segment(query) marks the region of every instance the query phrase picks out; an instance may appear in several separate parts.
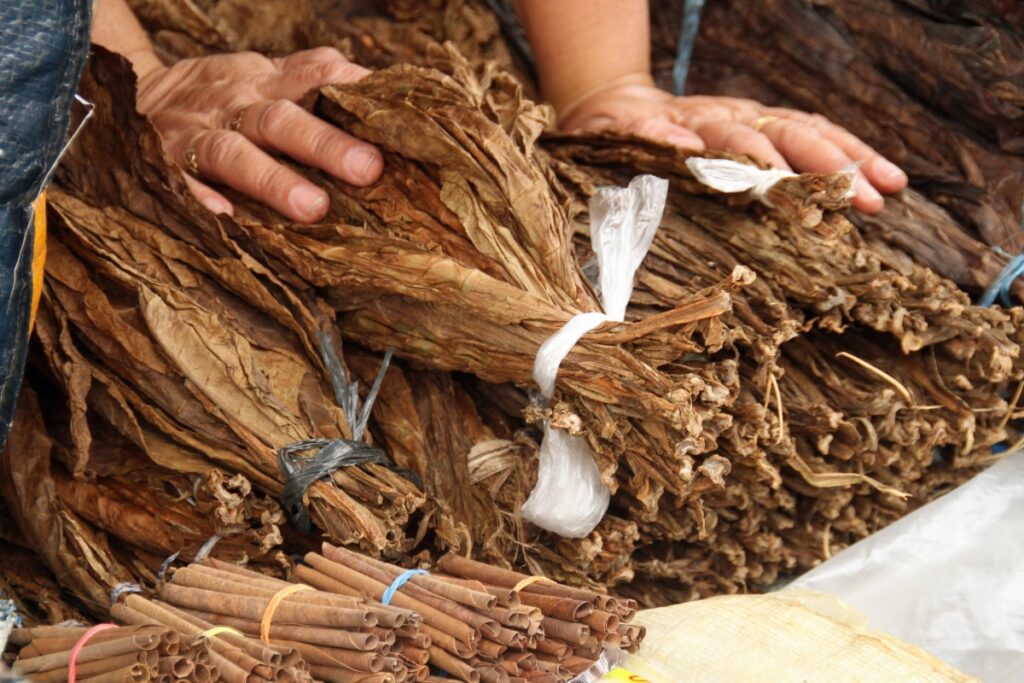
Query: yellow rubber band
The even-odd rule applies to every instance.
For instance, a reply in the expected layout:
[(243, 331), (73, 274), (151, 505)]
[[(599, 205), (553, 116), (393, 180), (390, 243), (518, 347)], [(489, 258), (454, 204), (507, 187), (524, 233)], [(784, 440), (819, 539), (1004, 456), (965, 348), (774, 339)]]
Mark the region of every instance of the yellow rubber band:
[(313, 587), (303, 584), (293, 584), (282, 589), (271, 597), (263, 613), (260, 625), (260, 639), (265, 643), (270, 644), (270, 634), (272, 619), (280, 603), (290, 595), (302, 591), (313, 590)]
[(245, 634), (234, 628), (227, 626), (216, 626), (203, 632), (200, 636), (207, 638), (212, 638), (225, 633), (229, 633), (238, 636), (245, 637)]
[(34, 213), (34, 227), (32, 273), (33, 284), (32, 289), (32, 299), (29, 330), (33, 330), (36, 315), (43, 287), (45, 270), (47, 225), (46, 196), (45, 190), (36, 200), (33, 205)]
[(557, 585), (556, 582), (544, 576), (532, 576), (525, 578), (516, 584), (513, 588), (513, 592), (518, 592), (535, 583), (544, 583), (553, 585)]

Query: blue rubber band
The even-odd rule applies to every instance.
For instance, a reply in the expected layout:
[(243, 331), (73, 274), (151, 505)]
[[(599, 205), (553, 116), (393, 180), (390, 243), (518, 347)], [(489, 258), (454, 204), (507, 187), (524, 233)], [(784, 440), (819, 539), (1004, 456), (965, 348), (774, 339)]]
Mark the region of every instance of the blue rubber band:
[(987, 288), (978, 301), (978, 306), (987, 307), (995, 303), (997, 297), (1004, 306), (1009, 307), (1013, 305), (1010, 296), (1010, 288), (1015, 280), (1024, 273), (1024, 253), (1011, 258), (994, 282)]
[(414, 577), (418, 575), (428, 575), (429, 571), (421, 569), (411, 569), (400, 574), (384, 592), (381, 599), (381, 603), (386, 606), (389, 605), (396, 592), (406, 583)]

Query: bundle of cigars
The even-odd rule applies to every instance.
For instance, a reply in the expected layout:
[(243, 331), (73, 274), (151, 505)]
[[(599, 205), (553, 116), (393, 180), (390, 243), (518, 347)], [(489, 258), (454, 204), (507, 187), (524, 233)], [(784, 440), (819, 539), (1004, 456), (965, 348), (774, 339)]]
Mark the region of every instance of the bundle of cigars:
[[(395, 683), (452, 679), (472, 683), (556, 683), (571, 679), (594, 664), (606, 645), (635, 652), (644, 636), (644, 628), (630, 623), (637, 610), (635, 602), (587, 590), (567, 587), (539, 576), (528, 576), (450, 554), (439, 559), (437, 571), (409, 570), (325, 543), (320, 554), (311, 552), (293, 570), (290, 583), (212, 558), (169, 571), (154, 600), (132, 591), (116, 596), (110, 617), (121, 626), (96, 634), (77, 653), (80, 681), (179, 681), (254, 683), (262, 681), (324, 681), (328, 683)], [(18, 631), (14, 642), (24, 646), (14, 667), (35, 681), (66, 681), (69, 654), (87, 629), (45, 627)]]

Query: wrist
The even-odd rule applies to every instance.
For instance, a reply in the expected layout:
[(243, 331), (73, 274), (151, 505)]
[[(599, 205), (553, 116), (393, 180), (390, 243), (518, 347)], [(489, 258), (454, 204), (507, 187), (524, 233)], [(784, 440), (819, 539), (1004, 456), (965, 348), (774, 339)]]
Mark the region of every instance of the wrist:
[(152, 49), (147, 47), (129, 51), (123, 52), (122, 56), (126, 58), (130, 62), (138, 80), (140, 83), (149, 76), (155, 72), (164, 68), (163, 63)]
[(549, 102), (555, 109), (560, 126), (568, 121), (591, 101), (602, 96), (617, 90), (636, 87), (647, 88), (657, 88), (652, 76), (649, 71), (634, 71), (621, 74), (611, 80), (603, 80), (598, 83), (582, 84), (568, 92), (564, 98), (549, 97)]

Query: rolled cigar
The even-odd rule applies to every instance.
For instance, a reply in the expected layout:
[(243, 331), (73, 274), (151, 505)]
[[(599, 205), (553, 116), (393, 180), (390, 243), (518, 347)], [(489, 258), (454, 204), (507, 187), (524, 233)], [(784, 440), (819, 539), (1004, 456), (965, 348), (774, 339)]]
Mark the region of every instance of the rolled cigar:
[(328, 683), (396, 683), (396, 678), (391, 672), (370, 673), (364, 672), (356, 672), (319, 665), (310, 664), (309, 672), (316, 680)]
[(508, 649), (508, 646), (491, 640), (483, 639), (478, 646), (478, 650), (481, 655), (494, 659), (496, 659), (503, 656)]
[(160, 654), (166, 656), (170, 656), (179, 655), (181, 648), (180, 635), (176, 630), (169, 629), (164, 631), (161, 635), (160, 643), (157, 649)]
[(210, 667), (203, 663), (196, 662), (190, 678), (192, 683), (209, 683), (218, 680), (219, 676), (219, 671), (214, 667)]
[(510, 676), (518, 676), (521, 672), (518, 662), (508, 659), (501, 659), (497, 664)]
[(537, 642), (534, 649), (539, 653), (552, 655), (557, 658), (563, 658), (567, 656), (571, 653), (571, 648), (568, 644), (552, 639), (545, 638)]
[[(337, 629), (327, 629), (285, 624), (271, 623), (270, 636), (273, 641), (288, 640), (353, 650), (368, 651), (377, 649), (380, 645), (380, 639), (373, 628), (367, 633)], [(240, 619), (196, 611), (191, 613), (204, 620), (216, 625), (229, 626), (255, 638), (259, 636), (260, 625), (259, 621)]]
[(560, 683), (564, 679), (560, 676), (546, 671), (544, 671), (539, 668), (531, 671), (527, 671), (523, 673), (523, 678), (527, 680), (530, 683)]
[[(135, 636), (129, 635), (125, 637), (96, 644), (88, 643), (77, 653), (77, 662), (83, 664), (111, 658), (132, 653), (139, 653), (144, 650), (135, 642)], [(23, 674), (30, 674), (68, 667), (71, 651), (70, 647), (68, 650), (29, 658), (19, 658), (14, 664), (14, 671)], [(158, 639), (150, 635), (154, 642)]]
[(602, 645), (609, 646), (619, 646), (622, 641), (622, 636), (617, 631), (605, 632), (596, 631), (592, 633)]
[(174, 677), (174, 679), (186, 679), (192, 674), (195, 669), (195, 662), (183, 656), (161, 658), (156, 669), (162, 674), (168, 674)]
[(515, 652), (511, 653), (507, 653), (503, 660), (508, 661), (512, 661), (516, 663), (521, 671), (524, 671), (536, 669), (536, 657), (533, 653), (527, 652)]
[(152, 677), (147, 669), (139, 664), (134, 664), (116, 671), (99, 674), (93, 676), (80, 678), (76, 680), (92, 683), (146, 683)]
[[(138, 651), (85, 663), (78, 663), (76, 667), (79, 678), (117, 671), (136, 664), (148, 665), (150, 662), (145, 651)], [(36, 672), (31, 675), (33, 683), (64, 683), (68, 677), (68, 666), (64, 666), (46, 671)], [(156, 663), (156, 653), (151, 651), (154, 656), (152, 664)]]
[[(473, 627), (487, 637), (497, 636), (501, 626), (494, 620), (478, 612), (439, 596), (410, 582), (403, 586), (395, 596), (406, 595), (449, 616)], [(387, 587), (392, 583), (397, 575), (392, 575), (362, 560), (361, 556), (324, 543), (323, 554), (330, 560), (381, 583)]]
[(607, 632), (616, 631), (621, 619), (616, 614), (600, 610), (594, 610), (591, 614), (587, 615), (580, 620), (590, 627), (592, 631), (598, 631)]
[[(401, 662), (398, 657), (393, 656), (389, 656), (384, 658), (384, 669), (394, 672), (398, 672), (404, 666)], [(396, 679), (401, 677), (396, 675)]]
[(481, 662), (477, 662), (475, 665), (477, 671), (480, 676), (482, 683), (508, 683), (510, 679), (509, 674), (496, 664)]
[[(235, 580), (213, 575), (211, 571), (198, 568), (184, 567), (175, 572), (173, 579), (175, 585), (191, 587), (243, 596), (270, 598), (282, 589), (255, 583), (248, 584), (240, 582), (246, 580), (239, 576)], [(321, 591), (303, 591), (286, 596), (283, 602), (296, 602), (315, 605), (329, 605), (341, 608), (354, 609), (361, 609), (365, 607), (360, 600)], [(285, 588), (292, 584), (282, 583)]]
[[(164, 601), (182, 608), (223, 614), (258, 621), (262, 619), (270, 599), (261, 597), (257, 598), (225, 594), (213, 591), (165, 583), (161, 588), (161, 597)], [(323, 605), (297, 604), (284, 599), (276, 608), (276, 618), (283, 622), (337, 628), (358, 628), (374, 626), (377, 620), (364, 609), (343, 608)]]
[(292, 641), (286, 641), (281, 644), (295, 649), (301, 653), (305, 661), (310, 664), (315, 664), (354, 671), (374, 673), (384, 670), (385, 658), (374, 652), (361, 652), (350, 650), (335, 650), (328, 652), (314, 645)]
[[(405, 591), (398, 591), (392, 599), (392, 603), (400, 607), (419, 612), (425, 622), (440, 631), (448, 634), (464, 644), (473, 647), (480, 637), (478, 630), (415, 598)], [(382, 595), (389, 585), (316, 554), (311, 552), (305, 556), (306, 562), (326, 574), (352, 587), (363, 591), (372, 596), (378, 597)]]
[(523, 604), (539, 608), (545, 616), (570, 621), (580, 621), (593, 612), (595, 608), (592, 603), (568, 598), (550, 596), (524, 592), (520, 592), (520, 598)]
[[(280, 651), (267, 647), (255, 637), (246, 637), (228, 632), (218, 633), (214, 638), (219, 638), (229, 645), (245, 651), (254, 658), (274, 668), (292, 666), (301, 658), (296, 651)], [(167, 605), (167, 609), (179, 617), (191, 623), (205, 632), (209, 630), (212, 624), (202, 618), (183, 610)]]
[(484, 586), (485, 591), (496, 597), (499, 606), (509, 608), (518, 607), (521, 603), (518, 592), (512, 590), (508, 587), (502, 587), (488, 584)]
[(574, 674), (578, 674), (590, 667), (596, 660), (589, 658), (572, 655), (561, 662), (561, 666), (566, 670)]
[[(449, 553), (438, 560), (438, 567), (443, 571), (456, 576), (472, 579), (496, 586), (513, 587), (529, 577), (523, 574), (490, 565)], [(621, 602), (613, 597), (592, 591), (569, 587), (553, 582), (528, 584), (521, 592), (568, 598), (590, 602), (600, 609), (607, 611), (618, 611)], [(636, 601), (631, 601), (632, 609), (636, 609)]]
[(537, 661), (537, 671), (543, 672), (555, 675), (560, 679), (564, 678), (566, 673), (562, 668), (558, 662), (552, 662), (539, 659)]
[(413, 636), (404, 639), (404, 641), (416, 648), (427, 650), (432, 643), (430, 636), (424, 632), (421, 631)]
[(239, 565), (231, 563), (211, 557), (198, 564), (230, 572), (255, 581), (274, 581), (285, 585), (287, 582), (280, 579), (248, 569)]
[(477, 651), (477, 643), (470, 645), (460, 642), (452, 636), (439, 630), (428, 624), (424, 624), (422, 627), (423, 632), (431, 638), (431, 646), (436, 646), (457, 657), (463, 658), (467, 658), (475, 655)]
[(522, 650), (527, 648), (528, 644), (528, 636), (524, 633), (503, 627), (502, 626), (495, 635), (493, 639), (497, 642), (506, 647)]
[[(489, 614), (502, 625), (513, 628), (526, 630), (530, 624), (530, 616), (522, 611), (522, 608), (511, 609), (500, 607), (495, 607), (489, 610)], [(538, 615), (538, 621), (543, 618), (538, 608), (529, 608), (536, 610)]]
[[(477, 590), (461, 583), (446, 582), (436, 579), (429, 575), (417, 575), (410, 578), (409, 583), (420, 587), (442, 597), (463, 605), (482, 610), (488, 610), (497, 605), (497, 598), (483, 590)], [(392, 581), (405, 571), (402, 568), (356, 553), (344, 548), (331, 545), (334, 553), (341, 554), (347, 554), (383, 572), (387, 573)]]
[(601, 644), (595, 636), (589, 636), (582, 645), (573, 645), (573, 654), (580, 656), (589, 657), (595, 659), (600, 655), (601, 649)]
[(430, 656), (430, 663), (436, 667), (441, 669), (456, 678), (467, 683), (479, 683), (480, 677), (478, 672), (464, 660), (458, 659), (447, 652), (436, 646), (432, 646), (429, 650)]
[[(144, 623), (160, 623), (175, 629), (190, 639), (199, 639), (203, 631), (157, 603), (133, 594), (125, 596), (111, 608), (111, 616), (123, 623), (135, 624)], [(228, 683), (247, 683), (250, 671), (234, 661), (243, 655), (246, 661), (253, 658), (231, 647), (229, 652), (223, 652), (215, 645), (208, 653), (210, 663), (219, 669), (221, 677)]]
[(547, 638), (552, 638), (570, 643), (574, 645), (583, 645), (590, 635), (590, 629), (584, 624), (567, 621), (550, 617), (545, 617), (543, 624), (544, 630)]
[[(155, 644), (145, 637), (139, 640), (139, 647), (145, 649), (151, 649), (158, 646), (160, 636), (165, 633), (175, 633), (171, 630), (157, 625), (148, 625), (144, 626), (121, 626), (117, 628), (96, 632), (87, 643), (92, 645), (119, 639), (126, 637), (155, 635), (157, 639)], [(70, 635), (54, 637), (41, 637), (33, 640), (20, 650), (20, 657), (25, 658), (69, 650), (77, 643), (86, 631), (82, 629), (75, 628), (66, 630), (75, 631), (75, 635)]]
[[(329, 593), (338, 593), (341, 598), (347, 591), (360, 596), (364, 594), (352, 588), (311, 567), (299, 564), (292, 572), (292, 578), (307, 583), (317, 589)], [(360, 597), (361, 606), (377, 618), (377, 623), (388, 628), (398, 628), (406, 624), (419, 624), (422, 620), (419, 615), (411, 610), (388, 606), (367, 604), (363, 601), (364, 597)], [(367, 595), (365, 599), (371, 599)]]
[(429, 665), (418, 665), (412, 670), (411, 674), (414, 681), (420, 682), (428, 680), (430, 673)]
[(425, 648), (420, 648), (404, 642), (399, 650), (400, 655), (404, 657), (416, 665), (424, 665), (429, 663), (429, 651)]
[(364, 632), (376, 634), (382, 644), (391, 645), (395, 643), (397, 638), (395, 630), (383, 628), (378, 626), (370, 629), (364, 629)]

